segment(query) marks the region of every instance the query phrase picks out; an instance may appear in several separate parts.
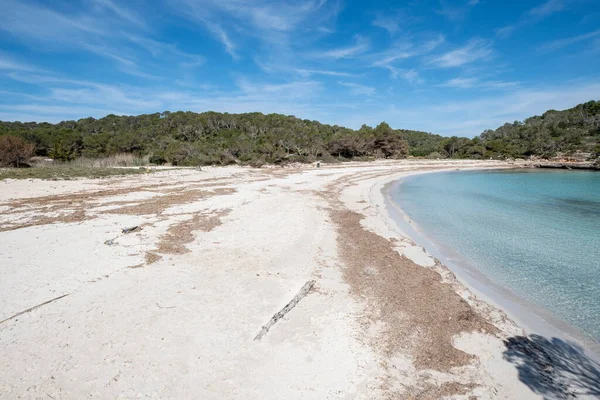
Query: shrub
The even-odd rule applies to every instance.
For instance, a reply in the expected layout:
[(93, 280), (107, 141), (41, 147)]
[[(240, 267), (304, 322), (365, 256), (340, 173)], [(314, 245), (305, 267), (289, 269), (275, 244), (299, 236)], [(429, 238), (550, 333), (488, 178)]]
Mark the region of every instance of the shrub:
[(428, 154), (426, 158), (429, 159), (440, 159), (445, 158), (445, 156), (438, 152), (433, 152), (429, 154)]
[(0, 166), (11, 167), (18, 167), (26, 165), (26, 163), (33, 155), (35, 149), (35, 145), (27, 142), (18, 137), (12, 136), (0, 136)]
[(62, 140), (58, 140), (60, 141), (55, 142), (53, 146), (49, 151), (49, 155), (53, 160), (64, 162), (71, 161), (77, 158), (77, 156), (72, 145), (67, 144)]
[(165, 159), (164, 152), (158, 152), (156, 153), (155, 153), (149, 157), (149, 163), (158, 165), (162, 165), (166, 163), (168, 161)]
[(254, 168), (261, 168), (266, 162), (262, 159), (254, 159), (249, 162), (249, 165)]

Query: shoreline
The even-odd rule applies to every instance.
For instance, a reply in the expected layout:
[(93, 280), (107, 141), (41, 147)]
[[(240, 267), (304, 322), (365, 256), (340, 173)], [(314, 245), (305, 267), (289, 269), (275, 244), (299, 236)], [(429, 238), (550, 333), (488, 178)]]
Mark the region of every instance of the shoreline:
[(537, 162), (531, 162), (532, 168), (549, 169), (570, 169), (579, 170), (600, 171), (600, 162), (570, 162), (548, 161), (539, 161)]
[[(550, 311), (519, 296), (510, 289), (494, 282), (484, 274), (469, 260), (455, 253), (450, 256), (454, 249), (445, 247), (429, 238), (421, 230), (418, 224), (408, 216), (397, 202), (390, 196), (390, 191), (399, 188), (405, 179), (428, 173), (435, 173), (454, 172), (452, 170), (429, 171), (411, 174), (385, 184), (381, 189), (385, 196), (385, 204), (389, 217), (399, 228), (405, 236), (424, 249), (426, 253), (438, 260), (455, 274), (458, 280), (480, 299), (494, 307), (503, 311), (518, 326), (523, 329), (529, 334), (541, 334), (575, 342), (583, 347), (587, 355), (600, 362), (600, 343), (591, 336), (565, 321), (554, 315)], [(522, 167), (506, 167), (498, 170), (522, 169)]]

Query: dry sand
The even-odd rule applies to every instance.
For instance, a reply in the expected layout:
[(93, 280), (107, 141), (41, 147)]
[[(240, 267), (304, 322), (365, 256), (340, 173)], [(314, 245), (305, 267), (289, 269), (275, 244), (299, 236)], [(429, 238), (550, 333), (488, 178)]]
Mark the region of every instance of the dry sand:
[[(0, 398), (57, 399), (103, 398), (286, 399), (438, 399), (516, 399), (541, 398), (520, 380), (516, 366), (504, 359), (504, 339), (524, 333), (499, 310), (479, 300), (446, 269), (403, 234), (387, 215), (382, 187), (390, 181), (418, 172), (451, 169), (507, 167), (499, 162), (384, 161), (372, 163), (256, 169), (232, 167), (163, 171), (141, 176), (97, 180), (0, 182), (0, 321), (62, 295), (69, 295), (0, 323)], [(252, 340), (275, 313), (284, 307), (307, 281), (316, 280), (315, 288), (259, 341)], [(123, 235), (122, 228), (140, 226), (136, 231)]]

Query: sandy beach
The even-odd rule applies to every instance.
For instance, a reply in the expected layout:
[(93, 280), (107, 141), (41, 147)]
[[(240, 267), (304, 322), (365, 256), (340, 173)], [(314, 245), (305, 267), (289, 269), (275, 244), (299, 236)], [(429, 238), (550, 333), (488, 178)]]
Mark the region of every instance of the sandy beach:
[[(569, 370), (564, 374), (555, 363), (561, 343), (549, 349), (525, 337), (525, 332), (497, 308), (476, 297), (453, 273), (411, 240), (389, 216), (383, 187), (395, 180), (416, 173), (460, 169), (504, 168), (513, 166), (499, 161), (429, 161), (419, 160), (253, 169), (238, 167), (163, 170), (140, 176), (96, 180), (86, 179), (63, 181), (10, 180), (0, 181), (0, 348), (0, 399), (152, 398), (251, 399), (496, 399), (595, 398), (600, 390), (593, 373), (596, 364), (583, 365), (581, 356), (573, 353)], [(311, 280), (315, 285), (257, 341), (262, 328)]]

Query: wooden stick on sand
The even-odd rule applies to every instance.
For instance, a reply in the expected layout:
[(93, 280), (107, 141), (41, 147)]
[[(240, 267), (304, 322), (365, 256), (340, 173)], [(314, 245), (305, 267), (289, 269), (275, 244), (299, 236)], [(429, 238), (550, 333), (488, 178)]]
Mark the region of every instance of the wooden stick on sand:
[(307, 281), (296, 295), (285, 307), (274, 315), (266, 325), (262, 327), (261, 331), (258, 333), (254, 339), (256, 341), (260, 341), (263, 336), (277, 323), (277, 321), (283, 317), (296, 306), (301, 299), (307, 295), (314, 285), (316, 281), (315, 280)]

